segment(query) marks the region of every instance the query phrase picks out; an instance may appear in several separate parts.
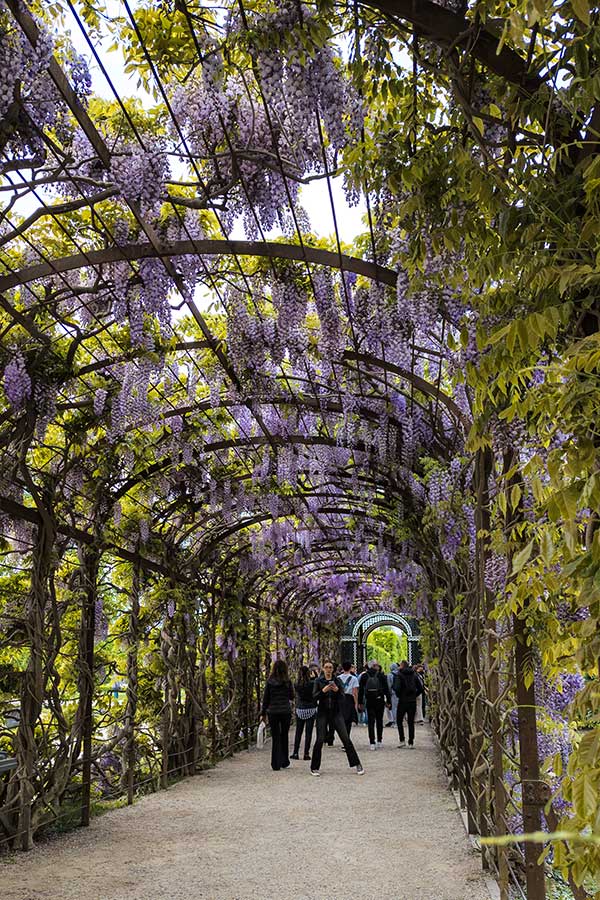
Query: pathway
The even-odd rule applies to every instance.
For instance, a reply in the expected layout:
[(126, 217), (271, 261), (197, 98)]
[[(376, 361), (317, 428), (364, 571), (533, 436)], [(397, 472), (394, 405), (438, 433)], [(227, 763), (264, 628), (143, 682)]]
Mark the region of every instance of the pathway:
[(355, 900), (489, 900), (477, 856), (470, 846), (453, 799), (442, 776), (429, 727), (417, 727), (417, 751), (397, 750), (396, 729), (386, 728), (383, 751), (369, 752), (365, 727), (355, 728), (356, 744), (367, 773), (361, 778), (347, 767), (345, 756), (337, 747), (324, 749), (321, 779), (309, 777), (307, 763), (294, 761), (292, 770), (273, 773), (269, 768), (269, 751), (243, 753), (208, 772), (138, 801), (134, 806), (110, 812), (94, 820), (89, 829), (81, 829), (0, 864), (0, 894), (3, 900)]

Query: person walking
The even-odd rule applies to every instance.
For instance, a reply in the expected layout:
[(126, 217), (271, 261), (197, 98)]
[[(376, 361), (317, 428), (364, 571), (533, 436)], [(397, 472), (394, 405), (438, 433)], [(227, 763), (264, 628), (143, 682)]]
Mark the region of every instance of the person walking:
[(370, 750), (375, 751), (379, 746), (381, 750), (383, 739), (383, 719), (386, 706), (391, 709), (391, 695), (387, 679), (376, 660), (371, 660), (368, 665), (367, 671), (363, 673), (359, 681), (359, 709), (366, 707)]
[(419, 677), (407, 661), (403, 660), (394, 680), (394, 691), (398, 698), (397, 720), (399, 736), (399, 748), (406, 748), (406, 743), (403, 722), (406, 715), (408, 726), (408, 749), (414, 749), (415, 725), (415, 716), (417, 704), (417, 698), (423, 693), (423, 685)]
[[(359, 703), (358, 712), (358, 724), (366, 727), (368, 724), (368, 719), (366, 711), (363, 706), (362, 708)], [(360, 685), (360, 680), (363, 674), (368, 670), (368, 666), (364, 665), (359, 673), (355, 672), (355, 673)]]
[(417, 698), (416, 705), (415, 724), (424, 725), (425, 721), (425, 702), (426, 694), (425, 685), (424, 668), (420, 663), (414, 667), (414, 670), (421, 683), (423, 689), (421, 693)]
[(312, 755), (311, 768), (311, 775), (320, 776), (320, 769), (323, 744), (330, 722), (340, 738), (346, 752), (349, 766), (355, 769), (357, 775), (363, 775), (364, 771), (354, 745), (348, 735), (342, 711), (342, 699), (344, 695), (344, 686), (341, 680), (333, 675), (334, 668), (332, 661), (326, 659), (323, 664), (323, 672), (316, 680), (314, 686), (314, 697), (318, 705), (316, 728), (318, 733)]
[(343, 685), (344, 691), (344, 695), (342, 699), (342, 711), (348, 735), (350, 736), (353, 723), (358, 721), (357, 711), (358, 705), (358, 691), (359, 685), (358, 678), (351, 672), (352, 666), (351, 661), (345, 661), (342, 666), (342, 673), (338, 676)]
[(317, 676), (315, 671), (304, 665), (300, 671), (299, 679), (295, 686), (296, 704), (296, 727), (294, 741), (294, 749), (291, 759), (298, 760), (301, 741), (303, 733), (305, 733), (303, 760), (310, 760), (310, 749), (317, 710), (317, 705), (313, 695), (314, 682)]
[(284, 660), (275, 660), (270, 675), (265, 686), (261, 710), (261, 718), (264, 723), (268, 720), (271, 730), (272, 749), (271, 756), (271, 766), (274, 771), (290, 768), (289, 751), (289, 730), (291, 722), (291, 702), (294, 697), (294, 690), (289, 676), (287, 664)]
[(387, 677), (389, 687), (391, 696), (391, 709), (389, 712), (391, 716), (391, 722), (385, 724), (387, 728), (389, 724), (396, 725), (397, 721), (397, 711), (398, 699), (393, 689), (393, 684), (395, 676), (399, 669), (398, 663), (391, 663), (390, 672)]

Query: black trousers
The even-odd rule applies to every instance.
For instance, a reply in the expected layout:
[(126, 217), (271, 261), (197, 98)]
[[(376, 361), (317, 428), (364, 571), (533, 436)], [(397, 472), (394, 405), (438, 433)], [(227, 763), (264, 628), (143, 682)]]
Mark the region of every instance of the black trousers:
[(399, 700), (397, 711), (397, 722), (400, 742), (404, 742), (405, 738), (403, 723), (405, 715), (408, 723), (408, 741), (409, 745), (414, 745), (415, 729), (416, 701), (403, 701)]
[(332, 715), (326, 713), (317, 715), (317, 735), (315, 744), (312, 755), (311, 770), (320, 770), (322, 754), (322, 749), (325, 739), (329, 722), (331, 722), (341, 741), (347, 754), (348, 763), (351, 768), (360, 764), (360, 760), (352, 742), (349, 738), (342, 713), (340, 711)]
[(271, 766), (273, 770), (278, 770), (282, 768), (286, 768), (290, 765), (289, 756), (289, 730), (291, 722), (291, 713), (277, 713), (268, 715), (272, 741)]
[(327, 728), (325, 739), (325, 743), (329, 746), (333, 746), (335, 737), (333, 722), (331, 719), (328, 723)]
[(353, 723), (354, 723), (356, 715), (356, 709), (353, 695), (345, 694), (343, 700), (343, 716), (348, 736), (350, 736)]
[(378, 699), (367, 704), (368, 729), (369, 739), (371, 744), (375, 744), (375, 727), (377, 731), (377, 741), (382, 743), (383, 737), (383, 720), (385, 708), (385, 698)]
[(309, 755), (313, 732), (315, 719), (315, 715), (311, 718), (306, 720), (298, 718), (296, 720), (296, 727), (294, 741), (294, 754), (298, 756), (303, 733), (305, 733), (304, 748), (304, 754), (305, 756)]

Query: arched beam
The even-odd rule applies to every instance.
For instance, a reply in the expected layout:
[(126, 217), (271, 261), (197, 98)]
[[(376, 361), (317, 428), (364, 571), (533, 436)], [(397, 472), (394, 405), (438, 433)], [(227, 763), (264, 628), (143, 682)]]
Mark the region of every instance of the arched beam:
[[(366, 630), (368, 633), (383, 624), (390, 624), (399, 626), (404, 630), (409, 638), (413, 636), (413, 632), (412, 628), (404, 616), (397, 612), (376, 612), (368, 613), (356, 622), (353, 628), (352, 637), (357, 639), (360, 632)], [(386, 615), (390, 618), (388, 623), (375, 621), (375, 616)]]
[[(362, 441), (339, 444), (334, 440), (328, 437), (316, 435), (312, 436), (297, 434), (291, 434), (286, 436), (274, 435), (269, 438), (261, 436), (245, 437), (225, 439), (204, 445), (200, 451), (203, 455), (233, 448), (257, 448), (276, 445), (323, 446), (348, 449), (353, 453), (359, 452), (368, 454), (368, 450)], [(166, 457), (135, 473), (122, 483), (118, 490), (113, 494), (113, 501), (118, 500), (139, 482), (167, 468), (173, 462)], [(405, 467), (401, 467), (393, 471), (388, 472), (388, 480), (394, 484), (398, 484), (398, 477), (407, 478), (411, 471)], [(381, 464), (377, 464), (378, 471), (386, 472), (386, 467)]]
[(393, 287), (396, 285), (397, 273), (391, 269), (354, 257), (318, 248), (287, 243), (268, 242), (213, 240), (184, 240), (161, 244), (159, 253), (149, 241), (105, 248), (63, 257), (28, 267), (0, 278), (0, 292), (50, 276), (92, 266), (121, 261), (134, 261), (150, 258), (174, 258), (182, 256), (241, 256), (291, 260), (316, 264), (362, 275)]

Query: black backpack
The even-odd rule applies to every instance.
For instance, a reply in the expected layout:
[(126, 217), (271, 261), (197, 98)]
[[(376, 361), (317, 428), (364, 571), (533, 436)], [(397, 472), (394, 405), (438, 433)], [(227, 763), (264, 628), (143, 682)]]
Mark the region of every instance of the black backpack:
[(365, 685), (365, 693), (367, 701), (379, 698), (382, 694), (381, 682), (379, 677), (379, 673), (375, 672), (376, 673), (368, 673)]
[(397, 674), (394, 680), (394, 690), (396, 694), (400, 699), (408, 701), (415, 701), (419, 695), (423, 692), (423, 685), (417, 674), (412, 670), (402, 670), (402, 674)]

